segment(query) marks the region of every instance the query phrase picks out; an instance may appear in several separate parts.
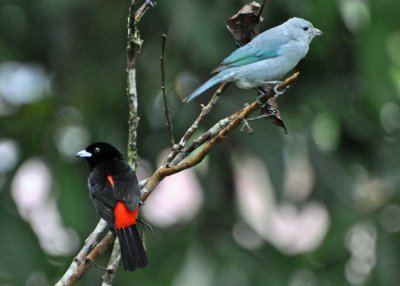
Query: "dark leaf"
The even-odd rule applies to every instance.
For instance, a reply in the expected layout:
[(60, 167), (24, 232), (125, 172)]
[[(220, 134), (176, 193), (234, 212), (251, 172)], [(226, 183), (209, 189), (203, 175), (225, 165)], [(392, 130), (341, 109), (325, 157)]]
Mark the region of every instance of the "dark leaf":
[(272, 120), (274, 124), (283, 128), (285, 132), (285, 134), (288, 134), (287, 130), (283, 121), (281, 117), (280, 111), (275, 97), (271, 97), (267, 98), (265, 97), (260, 98), (261, 103), (261, 107), (260, 109), (262, 117)]
[(252, 40), (255, 36), (259, 34), (260, 24), (262, 21), (261, 13), (264, 6), (265, 0), (262, 6), (257, 2), (253, 2), (246, 5), (242, 8), (233, 16), (227, 20), (226, 24), (228, 29), (232, 34), (237, 45), (241, 46), (246, 44)]

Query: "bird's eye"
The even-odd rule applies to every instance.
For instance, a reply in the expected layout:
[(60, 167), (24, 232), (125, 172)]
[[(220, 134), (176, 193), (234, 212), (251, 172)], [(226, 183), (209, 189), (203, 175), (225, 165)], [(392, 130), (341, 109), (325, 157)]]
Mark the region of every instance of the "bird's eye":
[(95, 154), (96, 153), (100, 152), (100, 148), (99, 147), (95, 147), (94, 150)]
[(306, 31), (310, 28), (307, 26), (303, 26), (303, 30)]

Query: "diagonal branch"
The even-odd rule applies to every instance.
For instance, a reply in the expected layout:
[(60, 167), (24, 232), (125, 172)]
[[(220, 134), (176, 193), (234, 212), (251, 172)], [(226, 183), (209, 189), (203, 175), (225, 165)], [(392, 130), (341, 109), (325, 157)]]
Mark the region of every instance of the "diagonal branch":
[(118, 239), (114, 239), (114, 245), (108, 265), (105, 273), (102, 278), (103, 280), (102, 286), (111, 286), (113, 282), (118, 265), (119, 264), (121, 255), (120, 254), (120, 245)]
[(61, 279), (55, 286), (70, 286), (75, 285), (78, 281), (94, 263), (98, 256), (99, 256), (109, 248), (112, 244), (115, 238), (112, 232), (108, 232), (105, 236), (93, 249), (80, 263), (79, 265), (67, 279)]

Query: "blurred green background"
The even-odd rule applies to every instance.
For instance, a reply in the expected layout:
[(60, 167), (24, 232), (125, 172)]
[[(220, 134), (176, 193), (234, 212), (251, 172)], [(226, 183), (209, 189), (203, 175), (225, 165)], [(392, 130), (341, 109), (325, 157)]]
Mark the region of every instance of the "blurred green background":
[[(324, 36), (314, 39), (308, 55), (296, 68), (301, 74), (299, 80), (278, 101), (289, 135), (268, 121), (260, 120), (251, 124), (255, 131), (253, 135), (237, 130), (218, 146), (200, 166), (166, 179), (143, 206), (143, 218), (154, 226), (154, 231), (145, 233), (150, 265), (133, 273), (118, 271), (114, 285), (187, 285), (196, 286), (219, 285), (400, 285), (400, 147), (400, 33), (398, 0), (285, 1), (267, 0), (261, 30), (277, 25), (294, 16), (306, 18), (324, 32)], [(1, 0), (0, 5), (0, 275), (0, 285), (53, 285), (63, 274), (99, 219), (86, 192), (87, 165), (72, 156), (92, 141), (109, 141), (125, 152), (127, 139), (126, 58), (126, 23), (129, 1), (21, 1)], [(210, 71), (235, 48), (224, 22), (247, 2), (222, 0), (184, 1), (160, 0), (157, 6), (146, 14), (139, 26), (144, 43), (137, 62), (140, 121), (138, 145), (140, 157), (138, 177), (143, 180), (155, 169), (168, 150), (168, 140), (162, 108), (159, 59), (162, 33), (168, 34), (166, 57), (167, 88), (176, 140), (181, 136), (210, 97), (211, 91), (187, 105), (180, 101), (209, 76)], [(239, 90), (231, 85), (221, 99), (217, 106), (201, 127), (202, 131), (254, 99), (255, 92)], [(77, 285), (100, 285), (102, 271), (93, 267)], [(107, 265), (108, 252), (97, 263), (103, 266)]]

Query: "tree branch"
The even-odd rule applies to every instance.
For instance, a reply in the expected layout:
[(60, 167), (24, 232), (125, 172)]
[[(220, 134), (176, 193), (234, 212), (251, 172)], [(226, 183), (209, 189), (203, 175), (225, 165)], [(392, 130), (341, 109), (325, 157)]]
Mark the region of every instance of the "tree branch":
[(80, 263), (76, 269), (75, 268), (72, 274), (65, 279), (61, 279), (55, 286), (70, 286), (75, 285), (78, 281), (86, 272), (93, 264), (96, 259), (99, 256), (111, 246), (115, 238), (112, 232), (108, 232), (105, 236), (93, 249)]
[(139, 47), (139, 50), (142, 44), (142, 40), (140, 38), (139, 32), (136, 26), (135, 15), (135, 0), (132, 0), (129, 10), (127, 29), (128, 27), (127, 44), (127, 93), (129, 105), (128, 132), (128, 144), (127, 157), (128, 161), (134, 168), (136, 167), (137, 153), (137, 132), (139, 120), (137, 109), (138, 105), (137, 100), (136, 71), (136, 48)]
[(112, 286), (113, 281), (118, 265), (119, 264), (121, 255), (120, 254), (120, 245), (118, 239), (114, 239), (114, 245), (106, 272), (105, 273), (102, 278), (103, 280), (102, 286)]

